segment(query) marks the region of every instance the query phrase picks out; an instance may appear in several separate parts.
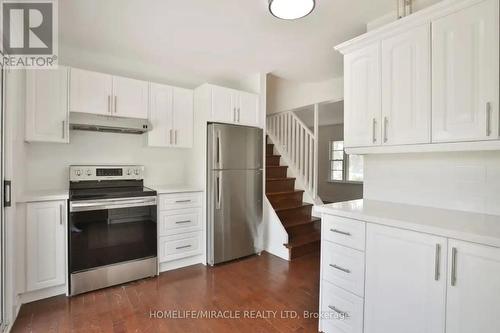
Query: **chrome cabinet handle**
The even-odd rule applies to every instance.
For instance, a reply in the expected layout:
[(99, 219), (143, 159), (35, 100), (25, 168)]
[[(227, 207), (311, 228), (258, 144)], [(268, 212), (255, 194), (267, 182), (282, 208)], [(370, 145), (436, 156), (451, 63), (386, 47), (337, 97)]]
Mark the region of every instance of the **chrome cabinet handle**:
[(187, 203), (192, 201), (189, 199), (185, 200), (180, 200), (174, 201), (177, 203)]
[(172, 144), (172, 139), (173, 135), (172, 137), (172, 131), (174, 130), (170, 129), (169, 132), (169, 143)]
[(177, 250), (182, 249), (188, 248), (192, 246), (193, 245), (186, 245), (184, 246), (176, 247)]
[(240, 120), (240, 108), (238, 108), (238, 114), (237, 112), (238, 116), (238, 120), (237, 120), (239, 124)]
[(334, 306), (330, 305), (328, 305), (328, 308), (340, 315), (346, 317), (348, 317), (348, 313), (344, 311), (338, 309)]
[(388, 140), (387, 130), (388, 122), (388, 118), (386, 117), (384, 117), (384, 142), (385, 144)]
[(221, 208), (221, 178), (219, 174), (216, 179), (216, 209), (220, 210), (219, 209)]
[(66, 122), (64, 119), (62, 122), (62, 137), (64, 140), (65, 136), (65, 126)]
[(112, 113), (111, 108), (111, 95), (108, 95), (108, 113)]
[(491, 104), (492, 103), (488, 102), (486, 104), (486, 136), (490, 136), (491, 134)]
[(440, 277), (440, 262), (441, 250), (441, 246), (440, 244), (436, 244), (435, 251), (435, 281), (439, 281)]
[(330, 231), (336, 233), (341, 234), (347, 236), (351, 236), (351, 233), (342, 231), (337, 229), (330, 229)]
[(177, 136), (178, 130), (176, 130), (178, 129), (174, 130), (174, 141), (177, 146), (178, 141), (177, 143)]
[(63, 206), (63, 204), (60, 204), (60, 215), (61, 213), (60, 221), (60, 225), (64, 225), (63, 224), (65, 220), (64, 204)]
[(451, 267), (451, 286), (456, 286), (457, 278), (456, 266), (457, 266), (456, 260), (457, 256), (457, 248), (453, 247), (452, 250), (452, 257), (451, 262), (452, 260)]
[(114, 112), (116, 115), (117, 111), (117, 97), (115, 94), (114, 99)]
[(182, 224), (189, 223), (192, 221), (188, 220), (183, 220), (185, 221), (176, 221), (175, 224)]
[(373, 143), (376, 143), (377, 142), (376, 135), (376, 126), (377, 122), (375, 118), (373, 118), (372, 127), (372, 139)]
[(348, 274), (352, 273), (351, 272), (350, 270), (336, 265), (334, 264), (329, 264), (329, 266), (333, 268), (344, 272)]
[(233, 108), (233, 121), (236, 122), (237, 120), (236, 112), (236, 108)]

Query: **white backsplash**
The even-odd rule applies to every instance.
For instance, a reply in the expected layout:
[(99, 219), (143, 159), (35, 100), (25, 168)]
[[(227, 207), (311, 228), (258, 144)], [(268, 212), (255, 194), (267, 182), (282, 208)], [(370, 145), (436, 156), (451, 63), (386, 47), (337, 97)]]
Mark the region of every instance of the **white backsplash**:
[(371, 199), (419, 205), (500, 215), (500, 152), (468, 152), (403, 154), (371, 155), (365, 157), (365, 169), (364, 198)]

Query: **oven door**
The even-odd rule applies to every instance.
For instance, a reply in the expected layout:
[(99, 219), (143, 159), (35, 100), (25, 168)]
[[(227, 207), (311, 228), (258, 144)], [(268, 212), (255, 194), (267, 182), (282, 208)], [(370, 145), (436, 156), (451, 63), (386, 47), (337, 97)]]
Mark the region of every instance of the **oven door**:
[(157, 234), (156, 197), (126, 198), (94, 200), (70, 201), (69, 245), (70, 251), (69, 269), (72, 274), (109, 265), (135, 260), (149, 258), (157, 256)]

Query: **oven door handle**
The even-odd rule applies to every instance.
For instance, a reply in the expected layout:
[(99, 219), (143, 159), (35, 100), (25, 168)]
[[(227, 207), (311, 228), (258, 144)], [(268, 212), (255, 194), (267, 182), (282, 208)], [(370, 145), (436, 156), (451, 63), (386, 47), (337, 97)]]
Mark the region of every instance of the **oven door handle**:
[(88, 200), (82, 201), (70, 201), (70, 212), (90, 211), (111, 209), (124, 208), (138, 207), (147, 206), (153, 206), (157, 204), (156, 197), (136, 197), (138, 198), (114, 199)]

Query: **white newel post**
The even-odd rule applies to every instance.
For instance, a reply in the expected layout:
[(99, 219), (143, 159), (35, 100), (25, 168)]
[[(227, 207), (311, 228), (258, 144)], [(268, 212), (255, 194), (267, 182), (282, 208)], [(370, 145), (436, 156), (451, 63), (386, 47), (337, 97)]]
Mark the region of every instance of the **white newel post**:
[(313, 197), (315, 200), (318, 196), (318, 159), (319, 161), (318, 154), (319, 131), (319, 104), (315, 103), (317, 104), (314, 104), (314, 151), (313, 156), (314, 166), (313, 189)]

